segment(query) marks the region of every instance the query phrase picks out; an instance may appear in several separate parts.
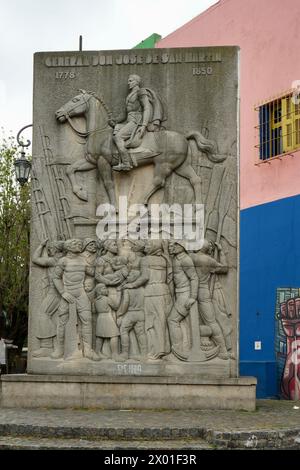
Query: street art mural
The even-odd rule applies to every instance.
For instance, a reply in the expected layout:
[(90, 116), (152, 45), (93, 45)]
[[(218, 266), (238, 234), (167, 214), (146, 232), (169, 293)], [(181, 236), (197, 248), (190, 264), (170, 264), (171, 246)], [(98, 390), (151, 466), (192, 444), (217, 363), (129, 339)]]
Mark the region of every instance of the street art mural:
[(278, 387), (279, 393), (282, 399), (296, 400), (300, 400), (300, 288), (278, 288), (276, 296), (276, 331), (275, 346), (277, 367)]

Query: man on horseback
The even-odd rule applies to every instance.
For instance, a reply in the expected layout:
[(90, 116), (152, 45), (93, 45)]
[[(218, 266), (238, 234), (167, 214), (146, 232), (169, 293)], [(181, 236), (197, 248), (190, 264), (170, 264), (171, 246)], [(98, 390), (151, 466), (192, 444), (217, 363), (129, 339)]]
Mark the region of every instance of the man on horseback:
[(112, 119), (109, 124), (114, 128), (113, 135), (113, 139), (119, 153), (120, 161), (118, 165), (111, 167), (117, 171), (129, 171), (132, 167), (132, 161), (129, 153), (127, 149), (138, 147), (146, 131), (158, 131), (162, 123), (165, 119), (163, 107), (161, 100), (154, 91), (147, 88), (141, 88), (141, 77), (133, 74), (128, 77), (128, 86), (130, 91), (126, 99), (126, 120), (122, 120), (117, 123)]
[[(195, 140), (198, 150), (205, 152), (209, 160), (214, 163), (222, 162), (226, 156), (216, 154), (216, 146), (214, 142), (204, 137), (200, 132), (194, 131), (190, 132), (186, 135), (174, 131), (162, 129), (162, 123), (166, 120), (162, 103), (157, 94), (152, 90), (140, 87), (140, 77), (132, 74), (129, 78), (131, 91), (127, 97), (126, 103), (127, 119), (119, 124), (112, 119), (104, 101), (92, 93), (82, 92), (76, 96), (56, 111), (56, 119), (61, 123), (68, 121), (75, 133), (86, 140), (85, 155), (68, 166), (66, 173), (72, 186), (73, 193), (81, 200), (88, 201), (88, 191), (76, 180), (76, 172), (88, 171), (97, 168), (110, 202), (115, 205), (115, 197), (114, 182), (112, 176), (112, 169), (119, 171), (132, 169), (132, 163), (138, 167), (149, 163), (154, 163), (154, 171), (151, 184), (142, 200), (146, 204), (157, 190), (164, 188), (166, 180), (173, 172), (189, 180), (194, 192), (195, 199), (199, 204), (202, 200), (201, 185), (201, 177), (197, 175), (188, 158), (189, 144), (190, 139)], [(85, 116), (87, 127), (86, 132), (77, 131), (70, 119), (76, 116)], [(120, 153), (120, 164), (112, 167), (115, 155), (111, 145), (113, 138), (116, 143), (115, 147)], [(107, 122), (111, 127), (115, 127), (113, 134), (108, 130)], [(144, 148), (140, 145), (143, 137)]]

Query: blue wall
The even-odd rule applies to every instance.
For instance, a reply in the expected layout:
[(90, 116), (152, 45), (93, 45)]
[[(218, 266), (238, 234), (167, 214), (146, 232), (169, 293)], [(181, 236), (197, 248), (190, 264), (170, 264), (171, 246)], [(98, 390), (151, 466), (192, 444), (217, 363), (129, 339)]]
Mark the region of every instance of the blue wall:
[[(300, 287), (300, 196), (296, 196), (261, 205), (241, 211), (240, 268), (240, 375), (255, 375), (258, 379), (257, 397), (269, 397), (278, 395), (276, 376), (275, 349), (275, 318), (276, 288), (281, 287)], [(254, 350), (254, 341), (262, 341), (262, 350)]]

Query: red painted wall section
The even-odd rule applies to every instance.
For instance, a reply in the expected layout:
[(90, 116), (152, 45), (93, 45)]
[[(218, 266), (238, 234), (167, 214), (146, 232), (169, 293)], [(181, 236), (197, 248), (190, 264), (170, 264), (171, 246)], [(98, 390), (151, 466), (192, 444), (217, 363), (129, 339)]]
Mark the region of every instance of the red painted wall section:
[[(263, 100), (267, 100), (291, 88), (293, 80), (300, 80), (300, 57), (299, 53), (300, 35), (300, 0), (221, 0), (210, 8), (157, 43), (156, 48), (237, 45), (241, 47), (240, 58), (240, 87), (241, 105), (240, 128), (241, 180), (241, 209), (299, 194), (300, 190), (300, 151), (294, 152), (294, 157), (289, 156), (256, 166), (258, 160), (257, 151), (254, 147), (255, 143), (255, 127), (258, 117), (253, 107)], [(195, 79), (202, 79), (196, 75)]]

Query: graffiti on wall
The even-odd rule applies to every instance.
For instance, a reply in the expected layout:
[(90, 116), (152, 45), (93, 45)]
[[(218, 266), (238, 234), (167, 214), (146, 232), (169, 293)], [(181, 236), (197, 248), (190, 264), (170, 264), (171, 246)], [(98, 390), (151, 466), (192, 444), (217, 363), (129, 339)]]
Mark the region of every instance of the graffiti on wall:
[(278, 379), (278, 387), (281, 398), (295, 400), (300, 400), (300, 288), (278, 288), (276, 300), (276, 339), (275, 343), (276, 351), (276, 356)]

